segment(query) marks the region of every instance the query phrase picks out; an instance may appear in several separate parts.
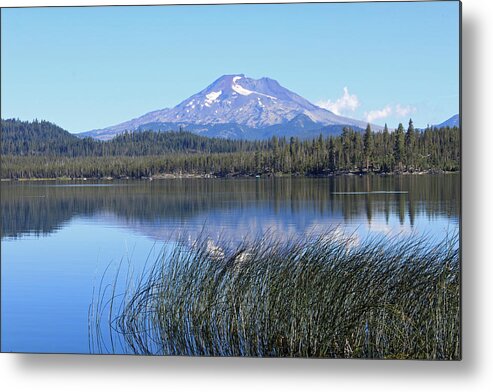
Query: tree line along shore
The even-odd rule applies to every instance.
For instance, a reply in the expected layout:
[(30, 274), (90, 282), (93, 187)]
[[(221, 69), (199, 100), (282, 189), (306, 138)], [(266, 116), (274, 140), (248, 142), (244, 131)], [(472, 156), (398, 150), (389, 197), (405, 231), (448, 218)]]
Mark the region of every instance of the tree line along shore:
[(460, 129), (455, 127), (415, 129), (411, 119), (406, 130), (402, 124), (392, 131), (386, 125), (382, 132), (373, 132), (369, 124), (364, 132), (345, 127), (339, 135), (320, 136), (314, 139), (306, 140), (296, 137), (273, 137), (267, 140), (232, 140), (220, 138), (208, 138), (185, 131), (167, 132), (144, 131), (123, 133), (108, 141), (100, 141), (88, 138), (80, 138), (47, 121), (25, 122), (13, 119), (1, 121), (2, 128), (1, 139), (1, 179), (82, 179), (206, 177), (263, 176), (294, 175), (309, 176), (324, 176), (344, 174), (363, 174), (428, 173), (453, 172), (460, 170)]

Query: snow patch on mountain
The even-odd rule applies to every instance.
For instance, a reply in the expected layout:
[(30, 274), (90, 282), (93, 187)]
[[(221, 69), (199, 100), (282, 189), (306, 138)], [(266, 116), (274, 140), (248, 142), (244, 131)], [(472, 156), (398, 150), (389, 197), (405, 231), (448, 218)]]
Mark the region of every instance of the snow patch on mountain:
[(242, 95), (247, 96), (251, 94), (255, 94), (267, 97), (271, 99), (277, 99), (276, 97), (266, 94), (261, 93), (256, 91), (252, 91), (245, 88), (238, 84), (237, 81), (243, 78), (240, 76), (234, 76), (232, 80), (232, 89), (237, 93)]
[(237, 84), (237, 81), (241, 79), (241, 77), (239, 76), (235, 76), (232, 80), (232, 89), (236, 92), (241, 95), (247, 96), (253, 93), (252, 91), (248, 90)]
[(212, 92), (206, 95), (206, 96), (205, 104), (207, 105), (208, 104), (209, 105), (216, 101), (218, 97), (222, 94), (222, 90), (216, 92)]

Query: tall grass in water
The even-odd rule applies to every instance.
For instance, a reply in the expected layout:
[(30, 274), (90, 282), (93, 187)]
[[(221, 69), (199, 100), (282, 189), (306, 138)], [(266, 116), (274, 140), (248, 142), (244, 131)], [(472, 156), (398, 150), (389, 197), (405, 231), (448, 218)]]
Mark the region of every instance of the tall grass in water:
[[(241, 356), (410, 359), (460, 360), (460, 289), (458, 241), (457, 236), (443, 243), (433, 244), (422, 239), (398, 238), (368, 241), (358, 245), (353, 238), (342, 238), (333, 233), (315, 238), (284, 242), (272, 240), (245, 242), (240, 245), (212, 247), (206, 239), (191, 246), (179, 245), (160, 259), (134, 289), (129, 288), (111, 320), (113, 332), (128, 353), (149, 355)], [(100, 313), (106, 305), (103, 297), (96, 304), (96, 313)], [(112, 294), (108, 307), (118, 299)], [(104, 351), (103, 345), (98, 344), (99, 351)]]

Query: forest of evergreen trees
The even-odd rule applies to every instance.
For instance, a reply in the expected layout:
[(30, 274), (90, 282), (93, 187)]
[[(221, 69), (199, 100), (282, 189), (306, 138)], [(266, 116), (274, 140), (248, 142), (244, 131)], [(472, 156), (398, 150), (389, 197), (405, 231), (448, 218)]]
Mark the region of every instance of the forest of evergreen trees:
[(46, 121), (22, 122), (18, 120), (2, 120), (1, 149), (2, 154), (1, 177), (10, 179), (25, 178), (48, 178), (67, 177), (76, 178), (129, 177), (134, 178), (147, 177), (159, 174), (181, 174), (218, 176), (291, 174), (298, 175), (323, 175), (347, 173), (378, 173), (440, 171), (458, 171), (460, 167), (460, 128), (437, 128), (429, 127), (424, 130), (415, 130), (411, 119), (406, 130), (402, 124), (391, 132), (386, 125), (382, 132), (372, 132), (370, 125), (363, 133), (345, 128), (340, 136), (319, 137), (312, 140), (278, 137), (260, 141), (231, 140), (218, 138), (209, 138), (182, 131), (172, 132), (157, 132), (147, 131), (122, 134), (109, 141), (97, 141), (89, 138), (81, 139)]
[(210, 153), (248, 151), (254, 151), (268, 148), (268, 142), (260, 141), (256, 142), (205, 137), (184, 131), (172, 132), (156, 132), (152, 131), (132, 132), (125, 132), (108, 141), (101, 141), (90, 138), (80, 138), (47, 121), (41, 121), (25, 122), (13, 119), (1, 120), (1, 155), (36, 156), (92, 157), (113, 156), (139, 156), (168, 154), (184, 152), (191, 153)]

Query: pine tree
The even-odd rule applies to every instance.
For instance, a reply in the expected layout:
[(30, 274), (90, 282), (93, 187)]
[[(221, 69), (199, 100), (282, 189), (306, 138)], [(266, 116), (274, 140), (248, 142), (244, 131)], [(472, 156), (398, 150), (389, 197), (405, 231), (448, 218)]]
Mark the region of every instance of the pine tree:
[(351, 146), (352, 148), (350, 129), (344, 126), (343, 131), (341, 136), (342, 152), (342, 169), (347, 170), (349, 166), (350, 162)]
[(394, 139), (395, 137), (394, 143), (395, 141), (394, 148), (394, 158), (399, 167), (399, 171), (402, 171), (402, 164), (405, 157), (405, 138), (404, 129), (402, 123), (398, 123), (400, 124), (395, 132)]
[(336, 163), (335, 148), (334, 141), (332, 137), (330, 137), (329, 142), (328, 161), (328, 169), (332, 172), (334, 172), (336, 169)]
[(370, 124), (368, 122), (368, 124), (365, 131), (364, 140), (364, 153), (366, 164), (366, 172), (370, 171), (369, 170), (370, 162), (371, 161), (373, 157), (374, 147), (374, 140), (373, 135)]
[(406, 133), (406, 163), (408, 171), (410, 167), (414, 168), (414, 160), (415, 138), (415, 131), (412, 119), (410, 119), (408, 129)]

